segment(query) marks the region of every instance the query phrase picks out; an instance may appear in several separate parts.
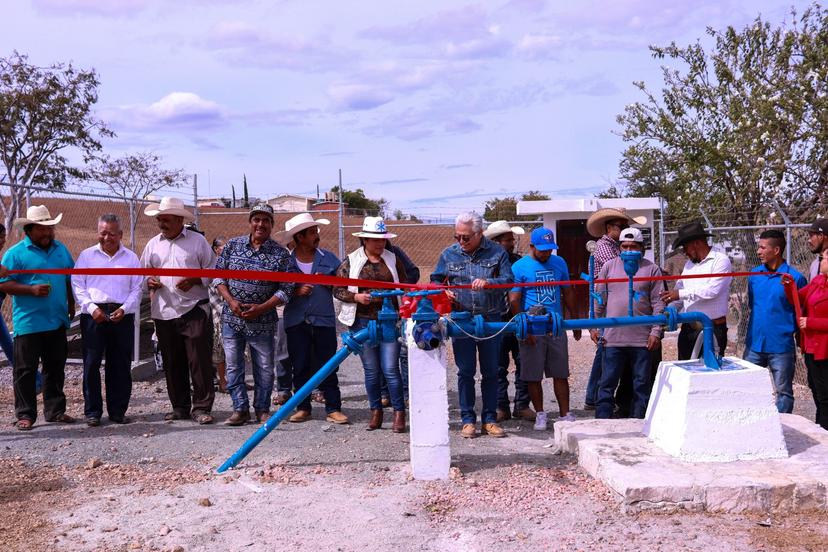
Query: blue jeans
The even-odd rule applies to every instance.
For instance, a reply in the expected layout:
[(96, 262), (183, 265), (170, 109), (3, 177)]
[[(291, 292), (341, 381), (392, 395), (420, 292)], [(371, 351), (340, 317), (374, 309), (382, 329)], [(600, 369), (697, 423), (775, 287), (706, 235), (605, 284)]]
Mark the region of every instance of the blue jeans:
[(745, 352), (744, 360), (760, 366), (769, 368), (772, 378), (776, 394), (776, 406), (779, 413), (792, 413), (794, 402), (793, 390), (792, 386), (795, 369), (795, 353), (791, 351), (786, 353), (768, 353), (758, 352), (751, 349)]
[[(364, 370), (366, 391), (370, 409), (377, 410), (382, 408), (381, 388), (383, 376), (388, 387), (390, 400), (394, 411), (405, 411), (405, 405), (402, 380), (399, 363), (400, 345), (398, 341), (390, 343), (381, 342), (378, 346), (372, 347), (364, 346), (360, 355)], [(368, 326), (368, 319), (358, 318), (350, 329), (354, 333)]]
[(458, 371), (458, 396), (463, 424), (476, 423), (475, 400), (475, 375), (477, 371), (478, 355), (482, 380), (481, 384), (482, 404), (481, 420), (484, 424), (496, 422), (496, 415), (498, 392), (498, 363), (501, 338), (500, 336), (482, 341), (477, 341), (470, 338), (452, 338), (454, 356)]
[(521, 363), (518, 340), (512, 335), (507, 335), (502, 338), (498, 360), (498, 409), (508, 412), (510, 411), (510, 403), (508, 391), (509, 383), (508, 379), (509, 355), (511, 353), (516, 368), (514, 378), (514, 385), (515, 389), (514, 400), (514, 411), (516, 412), (529, 407), (529, 399), (527, 387), (527, 383), (521, 379)]
[[(309, 381), (336, 352), (337, 348), (337, 339), (335, 327), (317, 326), (302, 322), (302, 323), (286, 328), (287, 345), (293, 367), (293, 383), (297, 391)], [(329, 413), (341, 410), (341, 395), (336, 368), (316, 387), (323, 393), (325, 400), (325, 411)], [(296, 410), (312, 411), (311, 398), (308, 394), (298, 406)]]
[(587, 384), (585, 400), (585, 404), (587, 405), (596, 406), (598, 399), (598, 390), (602, 372), (604, 349), (603, 342), (599, 341)]
[(274, 338), (273, 331), (254, 336), (247, 336), (242, 332), (237, 331), (227, 324), (222, 323), (222, 336), (226, 359), (226, 368), (227, 390), (231, 397), (234, 411), (249, 411), (249, 402), (245, 382), (245, 363), (244, 354), (246, 345), (250, 347), (254, 385), (254, 394), (253, 405), (256, 412), (268, 412), (270, 408), (270, 402), (274, 384)]
[[(408, 349), (407, 344), (404, 342), (400, 344), (399, 362), (404, 396), (405, 400), (409, 400), (408, 371)], [(380, 375), (382, 383), (381, 388), (381, 395), (383, 399), (389, 397), (389, 393), (387, 383), (381, 373)]]
[(633, 397), (630, 415), (634, 418), (644, 418), (649, 398), (649, 380), (651, 361), (650, 352), (644, 347), (604, 347), (604, 357), (603, 368), (598, 388), (598, 400), (596, 404), (596, 418), (612, 418), (614, 407), (613, 397), (625, 367), (630, 366), (632, 370), (632, 379)]

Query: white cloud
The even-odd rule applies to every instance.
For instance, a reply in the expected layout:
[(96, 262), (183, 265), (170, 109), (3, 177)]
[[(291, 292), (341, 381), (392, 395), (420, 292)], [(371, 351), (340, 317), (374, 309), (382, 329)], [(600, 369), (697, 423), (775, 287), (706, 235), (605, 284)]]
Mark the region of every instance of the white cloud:
[(155, 131), (210, 128), (222, 125), (226, 122), (226, 112), (218, 103), (202, 98), (193, 92), (173, 92), (148, 105), (128, 105), (104, 110), (104, 118), (110, 122), (116, 130), (122, 128)]

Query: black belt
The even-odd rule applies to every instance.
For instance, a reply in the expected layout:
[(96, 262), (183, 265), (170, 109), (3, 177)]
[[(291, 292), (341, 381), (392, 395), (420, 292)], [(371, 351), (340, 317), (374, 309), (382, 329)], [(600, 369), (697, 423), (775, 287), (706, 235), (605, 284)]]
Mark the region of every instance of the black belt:
[(724, 316), (711, 320), (714, 325), (725, 325), (727, 322), (726, 316)]

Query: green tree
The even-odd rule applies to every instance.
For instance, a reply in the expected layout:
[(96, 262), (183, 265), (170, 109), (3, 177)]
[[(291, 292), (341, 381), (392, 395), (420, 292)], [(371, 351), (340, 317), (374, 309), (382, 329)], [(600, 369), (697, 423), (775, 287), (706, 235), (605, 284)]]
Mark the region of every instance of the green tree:
[[(363, 190), (359, 188), (353, 191), (344, 190), (342, 194), (342, 200), (347, 206), (351, 213), (360, 212), (365, 216), (379, 216), (384, 217), (389, 202), (384, 198), (374, 199), (367, 198)], [(339, 186), (333, 186), (330, 191), (339, 194)]]
[(243, 176), (243, 207), (249, 210), (250, 206), (248, 188), (246, 177), (246, 173)]
[(24, 187), (33, 185), (62, 188), (69, 177), (82, 177), (82, 170), (72, 166), (64, 155), (68, 151), (74, 150), (88, 160), (101, 149), (100, 138), (114, 136), (113, 132), (92, 114), (98, 99), (99, 75), (93, 70), (78, 70), (70, 64), (57, 63), (47, 67), (40, 67), (30, 64), (27, 56), (15, 52), (7, 58), (0, 58), (0, 157), (5, 177), (0, 172), (0, 181), (10, 187), (10, 201), (1, 203), (7, 229), (18, 215), (25, 193)]
[(93, 162), (87, 173), (88, 177), (103, 183), (119, 198), (123, 198), (128, 208), (130, 216), (130, 246), (134, 249), (136, 245), (135, 238), (135, 231), (138, 219), (138, 208), (142, 205), (140, 201), (159, 190), (167, 188), (179, 188), (187, 182), (189, 177), (182, 169), (167, 169), (162, 167), (162, 160), (158, 155), (148, 152), (142, 152), (113, 159), (107, 155), (97, 159)]
[(237, 203), (235, 190), (234, 185), (231, 185), (232, 203), (232, 208), (236, 208), (237, 205), (235, 204)]
[(515, 196), (500, 198), (493, 198), (485, 203), (483, 218), (487, 221), (492, 222), (498, 220), (516, 221), (519, 220), (534, 220), (538, 217), (535, 215), (517, 215), (517, 205), (518, 201), (550, 200), (549, 196), (538, 191), (529, 191), (522, 194), (519, 199)]
[(763, 224), (768, 198), (775, 198), (786, 208), (803, 216), (825, 211), (828, 201), (828, 11), (814, 3), (799, 16), (793, 11), (790, 25), (773, 26), (759, 17), (744, 29), (707, 30), (714, 42), (707, 52), (700, 42), (686, 46), (649, 47), (655, 59), (670, 61), (662, 68), (663, 88), (657, 93), (641, 82), (635, 83), (646, 99), (627, 106), (617, 119), (622, 128), (620, 134), (626, 145), (620, 164), (621, 182), (604, 192), (611, 196), (662, 196), (667, 200), (671, 215), (682, 216), (704, 208), (727, 214), (719, 223), (743, 225)]

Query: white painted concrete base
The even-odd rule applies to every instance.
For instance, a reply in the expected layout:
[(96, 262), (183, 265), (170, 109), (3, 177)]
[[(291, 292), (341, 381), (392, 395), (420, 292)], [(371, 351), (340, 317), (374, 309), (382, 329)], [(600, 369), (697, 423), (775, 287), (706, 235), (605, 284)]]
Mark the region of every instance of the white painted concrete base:
[(423, 351), (417, 347), (411, 335), (413, 324), (409, 323), (405, 325), (408, 348), (410, 405), (409, 410), (410, 434), (410, 453), (413, 478), (422, 480), (449, 479), (450, 465), (449, 430), (446, 347), (442, 346), (438, 349), (431, 351)]
[(768, 370), (734, 357), (726, 357), (724, 370), (718, 371), (698, 371), (699, 361), (665, 361), (660, 364), (642, 431), (660, 448), (672, 456), (687, 462), (723, 462), (779, 458), (788, 456), (779, 416), (775, 404), (772, 385)]

